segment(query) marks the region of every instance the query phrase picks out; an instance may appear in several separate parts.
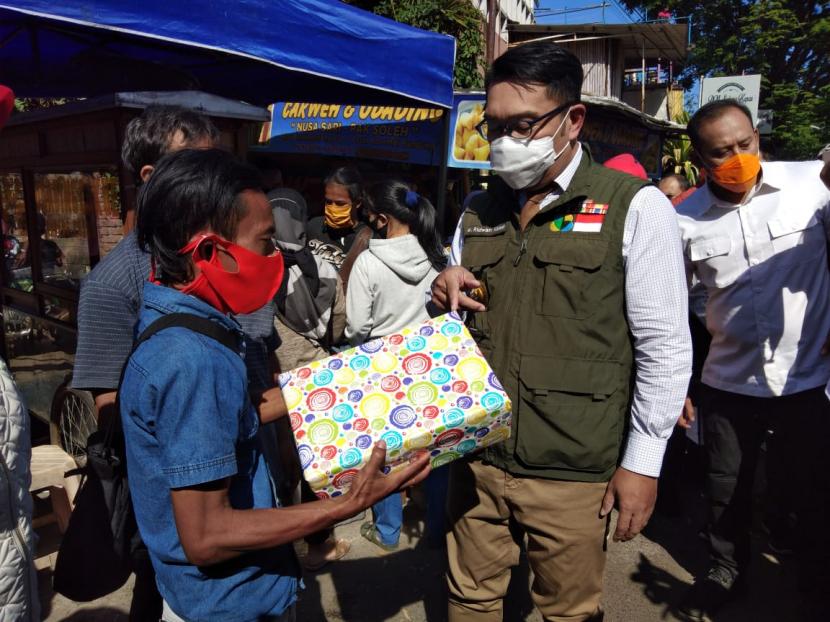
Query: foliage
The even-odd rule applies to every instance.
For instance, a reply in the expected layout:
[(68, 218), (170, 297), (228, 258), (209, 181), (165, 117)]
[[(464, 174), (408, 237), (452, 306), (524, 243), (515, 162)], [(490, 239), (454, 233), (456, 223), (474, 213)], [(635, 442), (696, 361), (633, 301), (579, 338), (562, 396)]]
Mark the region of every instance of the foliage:
[(481, 88), (483, 84), (484, 53), (485, 49), (483, 17), (480, 11), (468, 0), (343, 0), (358, 7), (412, 26), (453, 36), (457, 43), (454, 76), (454, 87), (459, 88)]
[(651, 0), (622, 0), (627, 9), (646, 9), (650, 15), (656, 15), (659, 10), (666, 8), (679, 18), (690, 16), (693, 44), (688, 61), (681, 75), (684, 85), (688, 88), (697, 76), (737, 75), (743, 73), (762, 74), (761, 107), (774, 110), (774, 148), (778, 157), (790, 159), (814, 158), (820, 147), (830, 141), (830, 14), (830, 4), (821, 0)]
[[(686, 134), (668, 139), (664, 142), (662, 159), (663, 173), (665, 175), (674, 173), (684, 175), (693, 186), (697, 183), (699, 169), (693, 162), (693, 151), (690, 140)], [(684, 110), (673, 116), (672, 120), (685, 126), (688, 122), (690, 116), (688, 112)]]
[(63, 105), (71, 100), (64, 98), (19, 98), (15, 100), (15, 111), (22, 112), (50, 108)]

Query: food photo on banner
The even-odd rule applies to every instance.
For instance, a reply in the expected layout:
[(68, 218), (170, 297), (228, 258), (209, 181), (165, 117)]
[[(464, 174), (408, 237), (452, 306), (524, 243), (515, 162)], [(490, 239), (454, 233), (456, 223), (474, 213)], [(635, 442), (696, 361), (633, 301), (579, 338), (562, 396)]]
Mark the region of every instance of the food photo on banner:
[(476, 128), (484, 119), (484, 109), (486, 101), (484, 92), (455, 92), (450, 120), (450, 130), (449, 151), (447, 157), (449, 166), (455, 168), (490, 169), (489, 157), (490, 149), (489, 143)]

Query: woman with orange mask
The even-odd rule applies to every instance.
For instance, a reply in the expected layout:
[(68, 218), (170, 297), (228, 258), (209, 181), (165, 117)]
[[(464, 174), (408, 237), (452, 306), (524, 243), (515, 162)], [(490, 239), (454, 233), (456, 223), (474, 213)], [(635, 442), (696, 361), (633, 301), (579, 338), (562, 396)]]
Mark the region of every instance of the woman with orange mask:
[(317, 240), (336, 246), (345, 253), (349, 252), (357, 236), (358, 231), (366, 226), (360, 220), (359, 216), (363, 201), (363, 185), (360, 173), (354, 167), (340, 167), (331, 172), (324, 180), (325, 187), (324, 214), (309, 221), (308, 233), (311, 240)]

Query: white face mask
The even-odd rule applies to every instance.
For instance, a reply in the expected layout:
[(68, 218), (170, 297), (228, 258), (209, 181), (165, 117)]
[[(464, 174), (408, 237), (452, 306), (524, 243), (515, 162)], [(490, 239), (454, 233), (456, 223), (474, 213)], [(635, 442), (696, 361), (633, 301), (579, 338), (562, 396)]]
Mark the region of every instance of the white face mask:
[(545, 173), (564, 152), (568, 146), (568, 142), (558, 153), (555, 149), (553, 137), (558, 135), (568, 117), (568, 112), (553, 135), (533, 140), (516, 138), (509, 136), (503, 136), (490, 143), (490, 160), (492, 169), (513, 189), (519, 190), (531, 187), (538, 183)]

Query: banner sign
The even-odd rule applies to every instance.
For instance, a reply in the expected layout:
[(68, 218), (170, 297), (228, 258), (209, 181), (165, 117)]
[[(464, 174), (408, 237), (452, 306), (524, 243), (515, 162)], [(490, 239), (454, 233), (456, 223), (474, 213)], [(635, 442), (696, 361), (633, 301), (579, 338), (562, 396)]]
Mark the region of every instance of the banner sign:
[(752, 114), (754, 124), (758, 124), (758, 112), (761, 78), (760, 74), (711, 78), (703, 78), (700, 89), (700, 106), (715, 100), (733, 99), (747, 106)]
[(490, 149), (488, 141), (482, 137), (475, 127), (483, 120), (485, 101), (485, 93), (468, 93), (456, 92), (454, 95), (452, 113), (450, 120), (450, 136), (448, 158), (448, 166), (458, 168), (490, 169), (489, 154)]
[(443, 109), (285, 102), (279, 102), (269, 107), (272, 113), (271, 122), (263, 125), (259, 146), (253, 149), (275, 152), (388, 160), (406, 163), (439, 166), (442, 160)]

